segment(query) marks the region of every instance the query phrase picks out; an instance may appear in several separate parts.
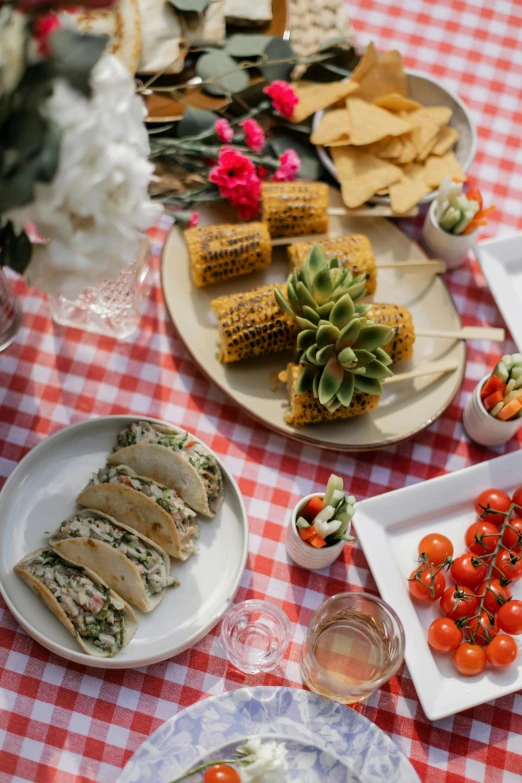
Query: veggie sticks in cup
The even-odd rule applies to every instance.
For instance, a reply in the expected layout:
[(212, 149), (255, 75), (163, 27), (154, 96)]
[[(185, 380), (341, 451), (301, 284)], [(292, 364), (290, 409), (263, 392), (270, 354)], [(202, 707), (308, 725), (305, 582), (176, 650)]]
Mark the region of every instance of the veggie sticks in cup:
[(494, 417), (502, 421), (506, 421), (522, 417), (522, 354), (504, 355), (482, 388), (480, 394), (484, 408)]
[(487, 216), (496, 209), (494, 205), (487, 208), (483, 208), (482, 196), (478, 188), (469, 189), (465, 195), (463, 191), (463, 185), (461, 181), (444, 177), (440, 184), (436, 210), (436, 217), (440, 228), (448, 233), (457, 235), (470, 234), (481, 226), (487, 225)]
[(341, 541), (353, 540), (353, 537), (345, 535), (355, 511), (355, 497), (347, 495), (343, 489), (343, 479), (332, 474), (329, 479), (323, 499), (317, 496), (313, 497), (303, 509), (296, 522), (301, 539), (316, 548), (335, 545)]

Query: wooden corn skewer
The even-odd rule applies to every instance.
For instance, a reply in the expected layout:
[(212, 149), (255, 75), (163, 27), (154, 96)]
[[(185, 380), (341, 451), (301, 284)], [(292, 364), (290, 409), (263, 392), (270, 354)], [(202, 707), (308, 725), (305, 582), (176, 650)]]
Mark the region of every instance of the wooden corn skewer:
[(467, 326), (460, 329), (454, 330), (423, 329), (415, 328), (415, 333), (417, 337), (424, 337), (471, 340), (487, 340), (495, 342), (503, 342), (505, 338), (505, 332), (504, 328)]
[(402, 381), (411, 380), (420, 377), (437, 374), (444, 374), (453, 371), (459, 367), (459, 360), (455, 359), (448, 359), (431, 362), (420, 366), (410, 371), (394, 375), (383, 380), (383, 384), (388, 385)]
[(327, 214), (331, 216), (348, 217), (393, 217), (397, 218), (408, 217), (414, 217), (418, 215), (419, 211), (417, 206), (405, 213), (401, 214), (394, 213), (391, 208), (385, 205), (377, 205), (373, 206), (365, 206), (352, 209), (344, 207), (328, 207)]

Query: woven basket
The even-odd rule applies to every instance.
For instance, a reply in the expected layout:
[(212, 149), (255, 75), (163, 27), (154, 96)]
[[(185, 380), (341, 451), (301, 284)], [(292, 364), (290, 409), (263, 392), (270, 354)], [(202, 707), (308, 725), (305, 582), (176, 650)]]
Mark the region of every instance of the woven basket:
[(346, 37), (352, 44), (354, 40), (354, 32), (344, 4), (343, 0), (289, 0), (290, 10), (290, 23), (291, 43), (294, 50), (301, 56), (306, 56), (315, 52), (323, 42), (329, 39), (340, 37)]

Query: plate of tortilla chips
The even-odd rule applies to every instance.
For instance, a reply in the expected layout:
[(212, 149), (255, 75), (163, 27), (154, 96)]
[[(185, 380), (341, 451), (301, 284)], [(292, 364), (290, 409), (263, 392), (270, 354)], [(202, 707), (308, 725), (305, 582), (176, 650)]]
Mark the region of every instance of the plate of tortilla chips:
[(417, 204), (432, 201), (443, 176), (464, 180), (476, 153), (477, 139), (473, 122), (463, 102), (454, 94), (424, 74), (405, 70), (400, 52), (392, 51), (379, 56), (371, 43), (349, 81), (335, 84), (336, 92), (318, 97), (304, 85), (300, 88), (300, 114), (316, 106), (311, 138), (325, 167), (340, 183), (344, 203), (350, 208), (356, 208), (366, 202), (390, 204), (394, 213), (398, 216), (407, 212)]

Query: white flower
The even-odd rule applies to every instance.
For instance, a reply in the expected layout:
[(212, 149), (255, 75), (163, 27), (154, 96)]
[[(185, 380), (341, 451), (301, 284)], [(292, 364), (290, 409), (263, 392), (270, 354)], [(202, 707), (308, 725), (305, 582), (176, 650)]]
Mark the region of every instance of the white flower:
[(263, 742), (258, 736), (248, 740), (243, 747), (238, 748), (237, 752), (242, 758), (240, 762), (240, 772), (242, 783), (285, 783), (285, 774), (288, 769), (286, 759), (287, 752), (285, 747), (282, 743), (272, 742)]
[(0, 8), (0, 95), (14, 89), (22, 75), (24, 67), (24, 49), (26, 37), (26, 31), (27, 17), (15, 11), (10, 7), (6, 5)]
[(142, 101), (135, 93), (133, 80), (119, 60), (107, 53), (100, 58), (91, 75), (92, 96), (89, 100), (73, 89), (63, 80), (58, 80), (44, 111), (62, 130), (58, 169), (52, 183), (36, 185), (34, 202), (10, 215), (17, 223), (32, 222), (47, 243), (35, 253), (28, 270), (28, 283), (51, 293), (62, 293), (73, 300), (85, 287), (117, 276), (123, 268), (135, 261), (145, 230), (159, 220), (163, 208), (152, 203), (146, 191), (154, 168), (147, 160), (149, 150), (148, 137), (143, 121), (145, 111)]

